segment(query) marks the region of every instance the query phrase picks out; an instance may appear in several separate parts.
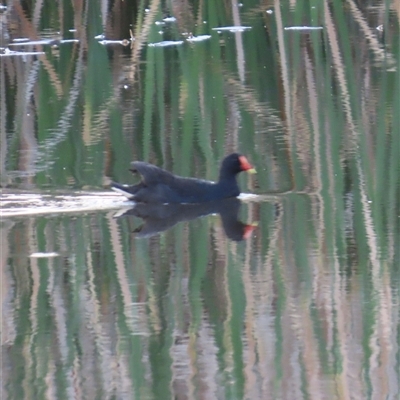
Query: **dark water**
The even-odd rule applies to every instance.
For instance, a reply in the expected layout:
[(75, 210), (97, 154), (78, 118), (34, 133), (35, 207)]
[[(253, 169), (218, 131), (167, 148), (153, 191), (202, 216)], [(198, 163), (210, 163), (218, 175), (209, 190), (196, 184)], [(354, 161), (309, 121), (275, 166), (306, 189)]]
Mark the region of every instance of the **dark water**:
[[(201, 2), (151, 2), (145, 6), (135, 2), (13, 2), (0, 10), (1, 221), (2, 349), (1, 399), (73, 398), (96, 399), (398, 399), (400, 395), (400, 71), (400, 9), (397, 1), (305, 1), (224, 3), (208, 0)], [(136, 207), (108, 189), (111, 181), (134, 183), (128, 168), (132, 159), (149, 161), (181, 175), (217, 179), (220, 160), (233, 150), (245, 154), (259, 172), (256, 176), (239, 176), (242, 198), (216, 204), (156, 208)]]

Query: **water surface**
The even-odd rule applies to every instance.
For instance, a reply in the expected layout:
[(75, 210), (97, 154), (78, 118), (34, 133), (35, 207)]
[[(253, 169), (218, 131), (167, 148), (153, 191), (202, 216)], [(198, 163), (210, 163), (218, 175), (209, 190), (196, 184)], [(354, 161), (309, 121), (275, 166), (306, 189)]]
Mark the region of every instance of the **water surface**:
[[(354, 2), (331, 1), (251, 2), (224, 4), (211, 0), (202, 2), (150, 2), (145, 10), (134, 2), (115, 2), (106, 7), (96, 2), (53, 2), (28, 6), (17, 1), (0, 8), (1, 39), (0, 46), (0, 132), (2, 335), (2, 399), (76, 398), (123, 399), (398, 399), (400, 394), (399, 310), (400, 174), (400, 11), (396, 1)], [(192, 207), (138, 208), (110, 190), (110, 181), (134, 183), (135, 179), (128, 170), (131, 160), (146, 160), (179, 174), (216, 180), (221, 159), (233, 150), (245, 154), (258, 170), (257, 176), (240, 175), (239, 181), (244, 194), (240, 200)]]

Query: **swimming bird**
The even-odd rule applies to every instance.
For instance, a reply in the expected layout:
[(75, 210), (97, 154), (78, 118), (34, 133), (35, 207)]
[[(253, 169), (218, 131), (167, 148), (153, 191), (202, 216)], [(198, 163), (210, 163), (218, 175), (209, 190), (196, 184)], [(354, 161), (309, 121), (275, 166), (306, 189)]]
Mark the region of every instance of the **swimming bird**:
[(244, 155), (233, 153), (224, 158), (221, 164), (218, 182), (214, 182), (195, 178), (188, 178), (175, 175), (154, 165), (140, 161), (135, 161), (131, 163), (130, 171), (134, 173), (139, 173), (142, 179), (138, 184), (130, 186), (112, 182), (112, 189), (123, 194), (135, 202), (162, 204), (168, 203), (173, 204), (201, 203), (223, 199), (227, 198), (236, 197), (240, 194), (240, 190), (236, 180), (237, 174), (243, 171), (255, 174), (255, 170)]

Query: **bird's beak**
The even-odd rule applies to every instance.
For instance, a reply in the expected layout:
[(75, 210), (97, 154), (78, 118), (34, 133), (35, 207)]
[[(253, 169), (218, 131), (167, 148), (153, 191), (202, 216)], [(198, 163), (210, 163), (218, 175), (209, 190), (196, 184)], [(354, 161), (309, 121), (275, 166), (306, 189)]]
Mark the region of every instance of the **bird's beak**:
[(255, 168), (251, 165), (245, 156), (240, 156), (239, 159), (242, 171), (245, 171), (251, 174), (257, 173), (256, 172)]

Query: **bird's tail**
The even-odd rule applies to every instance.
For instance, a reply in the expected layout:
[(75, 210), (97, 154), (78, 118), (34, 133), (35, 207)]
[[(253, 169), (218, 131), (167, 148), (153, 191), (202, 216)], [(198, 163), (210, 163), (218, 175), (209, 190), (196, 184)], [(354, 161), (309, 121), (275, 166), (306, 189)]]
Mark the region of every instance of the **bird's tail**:
[(128, 199), (132, 199), (139, 188), (138, 185), (134, 185), (132, 186), (120, 184), (116, 182), (112, 182), (111, 184), (111, 188), (115, 191), (122, 194), (128, 198)]

